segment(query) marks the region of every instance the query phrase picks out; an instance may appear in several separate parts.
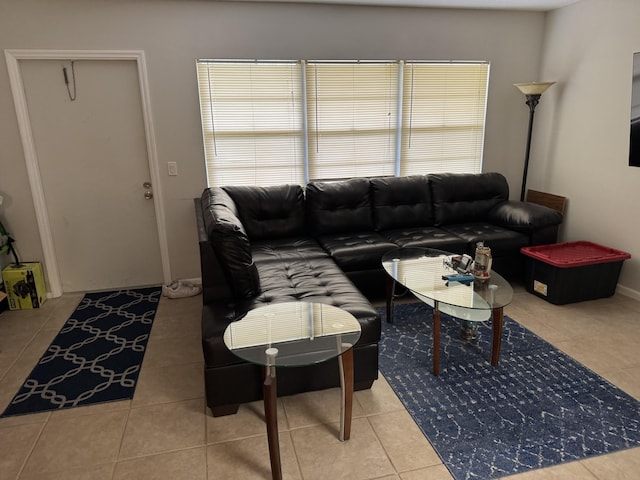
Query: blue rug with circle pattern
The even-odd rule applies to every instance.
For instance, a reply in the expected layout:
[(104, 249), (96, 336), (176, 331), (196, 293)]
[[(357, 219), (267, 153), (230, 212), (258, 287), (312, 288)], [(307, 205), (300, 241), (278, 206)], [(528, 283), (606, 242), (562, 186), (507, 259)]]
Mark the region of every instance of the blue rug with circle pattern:
[(380, 370), (456, 480), (493, 479), (630, 448), (640, 445), (640, 402), (624, 392), (506, 316), (500, 360), (497, 367), (491, 367), (491, 323), (480, 324), (478, 339), (470, 343), (460, 340), (461, 321), (442, 314), (441, 333), (441, 368), (439, 377), (432, 375), (432, 310), (422, 303), (396, 305), (393, 323), (386, 323), (384, 308), (379, 310), (384, 325), (380, 345)]

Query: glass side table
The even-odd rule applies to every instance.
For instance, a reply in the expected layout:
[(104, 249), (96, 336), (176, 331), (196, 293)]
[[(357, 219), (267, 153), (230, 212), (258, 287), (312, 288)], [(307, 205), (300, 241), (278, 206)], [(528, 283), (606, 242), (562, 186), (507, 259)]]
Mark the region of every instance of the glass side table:
[(285, 302), (272, 304), (249, 311), (244, 317), (228, 325), (224, 333), (224, 341), (227, 348), (237, 356), (247, 361), (264, 367), (263, 395), (272, 475), (273, 480), (282, 478), (277, 419), (277, 394), (276, 369), (280, 367), (296, 367), (319, 363), (337, 357), (339, 362), (341, 389), (340, 441), (347, 441), (350, 436), (354, 386), (353, 363), (353, 347), (360, 337), (361, 327), (356, 318), (344, 310), (327, 304), (300, 302)]

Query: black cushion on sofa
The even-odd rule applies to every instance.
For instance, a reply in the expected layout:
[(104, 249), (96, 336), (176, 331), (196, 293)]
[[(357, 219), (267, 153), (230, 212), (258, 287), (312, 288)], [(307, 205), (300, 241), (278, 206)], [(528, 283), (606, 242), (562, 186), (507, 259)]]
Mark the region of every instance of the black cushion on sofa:
[(258, 273), (252, 258), (250, 243), (242, 224), (236, 214), (234, 202), (223, 189), (216, 187), (205, 189), (201, 198), (201, 202), (206, 230), (212, 245), (216, 253), (223, 261), (227, 281), (232, 287), (233, 294), (237, 298), (245, 298), (254, 296), (260, 292)]
[(318, 241), (322, 246), (336, 262), (340, 268), (346, 272), (368, 269), (376, 269), (381, 267), (381, 257), (388, 251), (398, 246), (396, 245), (377, 232), (364, 232), (335, 234), (331, 235), (322, 235), (318, 237)]
[(443, 229), (463, 239), (467, 242), (466, 252), (473, 257), (475, 256), (476, 243), (482, 241), (484, 245), (490, 247), (493, 258), (516, 254), (519, 252), (521, 247), (528, 245), (528, 236), (522, 233), (487, 223), (473, 223), (469, 222), (464, 224), (446, 225)]
[(257, 265), (264, 262), (280, 262), (284, 260), (290, 261), (295, 260), (304, 263), (310, 259), (321, 258), (328, 258), (329, 254), (321, 247), (315, 239), (309, 238), (302, 237), (291, 239), (281, 239), (252, 242), (252, 255)]
[(373, 224), (369, 191), (371, 182), (365, 178), (355, 178), (350, 180), (334, 182), (313, 182), (307, 185), (306, 193), (307, 219), (308, 228), (314, 235), (366, 231), (373, 231)]
[(275, 238), (295, 237), (304, 234), (305, 223), (304, 190), (298, 185), (283, 185), (266, 187), (250, 186), (229, 186), (223, 188), (234, 201), (237, 207), (239, 217), (251, 241)]
[(420, 227), (433, 225), (434, 219), (430, 190), (428, 184), (428, 177), (420, 175), (415, 176), (376, 178), (371, 179), (371, 193), (375, 230), (386, 230), (410, 227)]
[(446, 173), (429, 175), (429, 182), (435, 210), (435, 226), (470, 222), (474, 222), (486, 220), (491, 209), (509, 198), (509, 187), (504, 176), (495, 172), (478, 174), (458, 174)]
[(514, 201), (508, 201), (495, 206), (489, 213), (488, 218), (492, 223), (521, 231), (529, 231), (551, 226), (560, 225), (563, 219), (563, 215), (559, 212), (544, 206), (526, 202)]
[(208, 367), (217, 367), (246, 363), (228, 350), (223, 342), (223, 334), (228, 324), (241, 318), (246, 312), (274, 302), (297, 301), (324, 303), (344, 309), (356, 317), (361, 325), (362, 333), (355, 347), (378, 343), (381, 334), (380, 319), (375, 309), (338, 267), (334, 261), (312, 240), (301, 240), (288, 245), (284, 242), (275, 242), (274, 248), (267, 248), (265, 243), (254, 246), (255, 263), (263, 281), (260, 295), (238, 301), (233, 304), (223, 302), (204, 306), (202, 328), (202, 340), (205, 363)]
[(235, 305), (217, 303), (203, 306), (203, 311), (201, 328), (202, 336), (202, 342), (205, 365), (210, 366), (215, 366), (240, 364), (245, 362), (230, 351), (226, 346), (224, 342), (224, 332), (229, 324), (237, 319)]
[(248, 311), (273, 302), (296, 301), (314, 302), (332, 305), (347, 311), (355, 317), (360, 322), (362, 330), (361, 336), (355, 346), (359, 346), (379, 342), (381, 333), (380, 319), (375, 308), (353, 284), (331, 258), (311, 258), (302, 262), (293, 255), (283, 254), (281, 262), (257, 262), (257, 267), (261, 276), (264, 280), (262, 292), (259, 296), (239, 302), (236, 306), (236, 315), (244, 311)]
[(406, 247), (433, 248), (460, 254), (466, 253), (467, 242), (463, 239), (451, 233), (436, 227), (416, 227), (412, 228), (404, 228), (384, 231), (380, 233), (396, 245), (400, 247)]

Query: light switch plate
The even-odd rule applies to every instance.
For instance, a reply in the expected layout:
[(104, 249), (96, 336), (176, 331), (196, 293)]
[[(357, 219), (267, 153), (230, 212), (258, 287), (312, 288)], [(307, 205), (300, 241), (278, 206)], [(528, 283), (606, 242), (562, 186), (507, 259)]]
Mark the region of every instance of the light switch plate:
[(177, 167), (177, 163), (175, 162), (168, 162), (168, 175), (173, 176), (179, 175), (178, 174)]

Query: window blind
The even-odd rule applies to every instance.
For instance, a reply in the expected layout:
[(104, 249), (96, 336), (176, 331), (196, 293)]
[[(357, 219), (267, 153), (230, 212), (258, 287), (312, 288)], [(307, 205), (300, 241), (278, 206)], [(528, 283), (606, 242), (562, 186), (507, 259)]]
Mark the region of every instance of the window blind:
[(304, 184), (308, 181), (361, 177), (422, 174), (441, 172), (476, 173), (481, 172), (484, 136), (489, 64), (483, 63), (366, 61), (238, 61), (198, 60), (197, 69), (208, 185), (247, 185)]
[(286, 183), (299, 184), (304, 183), (303, 157), (301, 76), (299, 62), (222, 62), (200, 61), (197, 64), (202, 124), (209, 185), (273, 185)]
[(398, 67), (397, 62), (349, 63), (309, 62), (306, 69), (307, 113), (309, 152), (309, 175), (311, 179), (330, 179), (372, 176), (393, 175), (394, 171), (397, 123)]
[(484, 134), (489, 65), (485, 63), (430, 63), (406, 62), (403, 80), (403, 117), (402, 122), (401, 175), (448, 172), (461, 173), (476, 173), (481, 171)]

